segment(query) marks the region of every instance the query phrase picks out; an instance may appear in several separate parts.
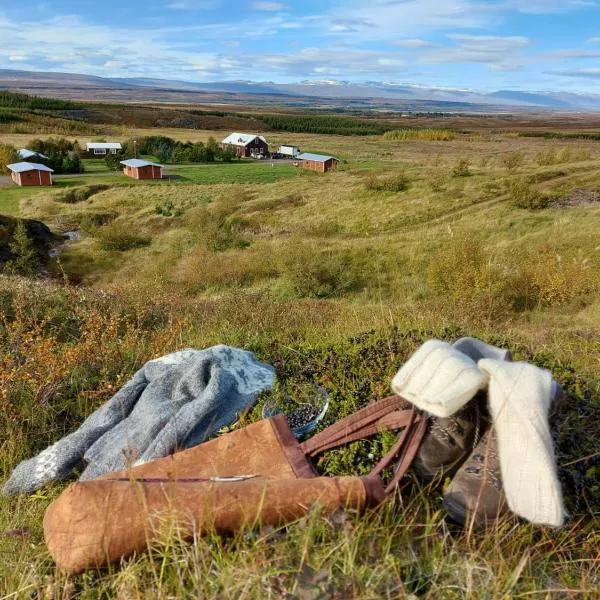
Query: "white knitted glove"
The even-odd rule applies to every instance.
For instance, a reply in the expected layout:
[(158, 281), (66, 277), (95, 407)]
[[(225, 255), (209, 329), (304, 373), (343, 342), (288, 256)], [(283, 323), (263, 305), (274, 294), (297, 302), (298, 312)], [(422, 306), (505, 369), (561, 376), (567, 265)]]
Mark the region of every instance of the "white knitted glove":
[(523, 362), (512, 363), (498, 360), (485, 359), (479, 361), (478, 367), (490, 375), (488, 404), (496, 432), (503, 485), (509, 506), (514, 513), (532, 522), (559, 527), (564, 523), (565, 513), (561, 489), (556, 470), (554, 453), (548, 419), (550, 404), (555, 393), (551, 372)]
[(474, 397), (477, 392), (487, 385), (487, 375), (480, 370), (472, 359), (449, 344), (438, 340), (429, 340), (422, 345), (401, 368), (392, 380), (393, 391), (405, 398), (419, 408), (438, 417), (448, 417), (455, 413)]

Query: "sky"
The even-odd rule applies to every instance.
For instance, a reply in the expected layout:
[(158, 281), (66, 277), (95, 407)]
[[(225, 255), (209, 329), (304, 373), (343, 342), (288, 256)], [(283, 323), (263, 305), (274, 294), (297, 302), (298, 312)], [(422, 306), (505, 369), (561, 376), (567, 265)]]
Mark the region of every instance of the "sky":
[(147, 77), (204, 82), (238, 80), (286, 83), (309, 80), (372, 81), (490, 91), (502, 89), (587, 92), (600, 93), (600, 0), (221, 0), (54, 0), (47, 2), (0, 0), (0, 68), (67, 72), (112, 77)]

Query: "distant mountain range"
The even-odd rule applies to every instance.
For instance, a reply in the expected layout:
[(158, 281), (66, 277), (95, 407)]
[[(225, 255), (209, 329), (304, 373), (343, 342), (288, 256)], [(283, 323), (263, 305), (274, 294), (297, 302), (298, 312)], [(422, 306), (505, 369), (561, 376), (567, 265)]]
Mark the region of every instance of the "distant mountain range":
[(147, 90), (188, 93), (211, 93), (291, 97), (317, 97), (321, 99), (334, 99), (403, 101), (421, 103), (451, 110), (453, 105), (459, 105), (464, 111), (470, 104), (475, 109), (488, 107), (514, 109), (546, 109), (558, 111), (600, 111), (600, 94), (582, 94), (563, 92), (502, 90), (490, 93), (471, 90), (369, 81), (359, 83), (344, 81), (305, 81), (288, 84), (281, 84), (270, 82), (233, 81), (199, 83), (184, 81), (147, 78), (108, 78), (78, 74), (23, 71), (0, 69), (0, 88), (27, 91), (34, 94), (37, 88), (47, 93), (60, 90), (63, 96), (68, 95), (68, 90), (101, 90), (131, 92)]

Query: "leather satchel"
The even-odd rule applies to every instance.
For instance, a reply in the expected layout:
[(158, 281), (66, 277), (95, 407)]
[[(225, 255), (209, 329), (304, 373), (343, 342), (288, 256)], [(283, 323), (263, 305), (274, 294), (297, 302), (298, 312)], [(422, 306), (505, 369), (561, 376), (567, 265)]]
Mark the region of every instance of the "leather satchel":
[[(392, 396), (373, 403), (332, 425), (302, 444), (296, 439), (283, 415), (263, 420), (171, 456), (107, 475), (95, 480), (72, 483), (47, 509), (44, 520), (44, 534), (47, 545), (58, 566), (69, 573), (77, 573), (89, 568), (98, 568), (145, 550), (164, 537), (166, 528), (187, 541), (206, 532), (233, 533), (245, 527), (257, 525), (281, 525), (302, 517), (316, 504), (327, 514), (346, 508), (362, 511), (378, 506), (390, 496), (412, 463), (426, 429), (426, 418), (400, 396)], [(323, 452), (386, 430), (401, 430), (395, 444), (366, 477), (320, 477), (310, 460)], [(392, 474), (385, 483), (381, 474), (393, 465)]]

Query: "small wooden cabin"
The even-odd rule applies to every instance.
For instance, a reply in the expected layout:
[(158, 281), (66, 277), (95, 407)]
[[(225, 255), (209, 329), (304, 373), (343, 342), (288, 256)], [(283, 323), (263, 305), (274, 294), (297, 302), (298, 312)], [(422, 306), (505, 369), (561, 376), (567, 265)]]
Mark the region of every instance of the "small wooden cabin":
[(11, 172), (11, 178), (14, 183), (19, 186), (50, 186), (53, 184), (52, 177), (53, 170), (45, 165), (37, 163), (23, 162), (6, 165)]
[(122, 145), (117, 142), (91, 142), (86, 144), (86, 147), (88, 158), (104, 158), (108, 154), (116, 154), (122, 149)]
[(43, 161), (48, 159), (48, 156), (44, 155), (44, 154), (27, 149), (19, 149), (18, 152), (19, 158), (23, 161), (28, 161), (32, 159), (37, 162), (38, 160)]
[(262, 136), (253, 134), (233, 133), (220, 142), (223, 149), (231, 148), (238, 157), (250, 157), (254, 155), (268, 156), (269, 152), (269, 148), (267, 140)]
[(336, 169), (340, 161), (336, 158), (331, 156), (307, 153), (302, 153), (297, 158), (302, 164), (302, 168), (322, 173)]
[(140, 159), (130, 159), (119, 162), (124, 166), (124, 174), (129, 177), (139, 180), (162, 179), (163, 175), (163, 167), (164, 166)]

